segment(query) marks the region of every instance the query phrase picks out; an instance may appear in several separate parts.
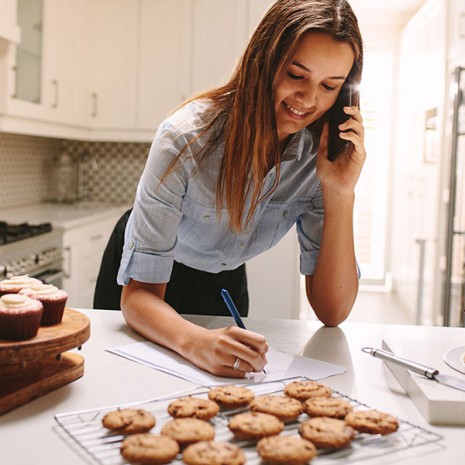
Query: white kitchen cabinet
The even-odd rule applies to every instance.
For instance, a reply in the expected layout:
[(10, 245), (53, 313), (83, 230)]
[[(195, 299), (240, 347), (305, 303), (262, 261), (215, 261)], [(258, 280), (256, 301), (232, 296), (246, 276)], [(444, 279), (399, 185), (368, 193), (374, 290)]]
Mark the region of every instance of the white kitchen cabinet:
[(137, 71), (138, 85), (138, 120), (137, 125), (139, 129), (154, 132), (156, 128), (174, 108), (189, 96), (190, 88), (190, 40), (192, 32), (192, 0), (140, 0), (139, 27), (139, 53), (140, 57)]
[(98, 130), (131, 130), (136, 128), (137, 79), (138, 47), (138, 10), (139, 2), (132, 0), (83, 0), (84, 24), (81, 38), (82, 44), (80, 73), (84, 89), (82, 103), (81, 113), (86, 114), (86, 126)]
[(248, 35), (247, 12), (247, 2), (243, 0), (193, 0), (193, 32), (191, 54), (192, 71), (191, 92), (196, 93), (218, 85), (227, 81), (231, 75), (237, 61), (240, 57), (244, 49)]
[[(31, 26), (31, 31), (36, 31), (38, 36), (35, 43), (40, 61), (39, 67), (31, 72), (30, 68), (22, 69), (18, 61), (16, 44), (0, 42), (0, 79), (3, 83), (0, 92), (0, 129), (9, 132), (67, 138), (92, 139), (92, 129), (121, 131), (134, 129), (136, 125), (138, 45), (137, 41), (138, 1), (130, 0), (32, 0), (22, 3), (30, 9), (31, 5), (40, 15)], [(18, 94), (15, 83), (26, 75), (31, 85), (33, 98), (25, 99)]]
[[(293, 227), (276, 246), (250, 260), (246, 265), (249, 296), (249, 316), (254, 318), (283, 319), (299, 319), (300, 309), (300, 291), (301, 277), (299, 269), (299, 246), (295, 227)], [(305, 304), (306, 312), (309, 305)]]
[(17, 0), (0, 0), (0, 40), (4, 40), (10, 42), (17, 43), (20, 39), (20, 30), (17, 24)]
[(78, 63), (76, 59), (80, 48), (81, 6), (82, 0), (26, 0), (18, 2), (18, 17), (21, 28), (21, 41), (17, 44), (9, 43), (0, 54), (0, 75), (3, 79), (1, 107), (0, 130), (36, 135), (72, 137), (74, 133), (78, 104), (81, 98), (78, 82)]
[(65, 230), (63, 236), (65, 278), (62, 287), (66, 290), (69, 295), (67, 306), (74, 308), (92, 308), (94, 291), (103, 252), (113, 229), (122, 212), (116, 212), (115, 214), (107, 215), (104, 219), (70, 229)]
[(0, 41), (0, 81), (2, 85), (0, 89), (1, 100), (0, 105), (0, 130), (8, 131), (14, 128), (15, 121), (6, 120), (7, 117), (18, 118), (26, 118), (30, 121), (45, 119), (42, 91), (42, 67), (43, 7), (43, 0), (31, 0), (18, 3), (17, 17), (21, 30), (22, 39), (17, 43), (6, 41)]
[(44, 6), (35, 29), (40, 35), (40, 71), (26, 75), (40, 89), (34, 102), (21, 100), (15, 94), (15, 83), (18, 74), (15, 43), (6, 45), (0, 39), (0, 78), (5, 84), (0, 92), (0, 130), (36, 135), (95, 140), (150, 140), (159, 123), (184, 99), (201, 90), (219, 85), (230, 77), (236, 63), (244, 49), (251, 29), (251, 17), (259, 19), (269, 1), (228, 0), (99, 0), (28, 0), (33, 4)]
[(42, 86), (44, 117), (54, 123), (75, 125), (77, 119), (78, 103), (81, 98), (79, 83), (78, 62), (76, 58), (80, 52), (81, 14), (81, 0), (45, 0), (43, 14), (43, 57)]

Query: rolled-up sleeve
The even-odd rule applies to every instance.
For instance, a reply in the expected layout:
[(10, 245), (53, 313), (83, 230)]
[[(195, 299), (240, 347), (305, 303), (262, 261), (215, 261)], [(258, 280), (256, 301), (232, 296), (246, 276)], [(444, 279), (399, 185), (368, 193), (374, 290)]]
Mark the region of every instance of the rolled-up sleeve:
[(125, 243), (120, 267), (118, 275), (118, 284), (127, 285), (132, 278), (138, 281), (153, 283), (168, 282), (170, 277), (173, 264), (173, 252), (176, 242), (178, 225), (182, 218), (181, 207), (187, 184), (188, 174), (185, 160), (191, 159), (189, 150), (185, 150), (185, 155), (168, 177), (161, 182), (166, 172), (186, 144), (185, 138), (177, 134), (169, 124), (163, 124), (157, 133), (151, 146), (146, 166), (138, 186), (134, 207), (125, 230)]
[[(323, 228), (324, 218), (323, 196), (321, 187), (320, 183), (310, 203), (310, 207), (299, 219), (296, 225), (301, 253), (300, 256), (300, 272), (304, 275), (312, 276), (315, 272), (320, 250), (320, 246)], [(359, 279), (361, 276), (361, 269), (356, 259), (356, 270)]]

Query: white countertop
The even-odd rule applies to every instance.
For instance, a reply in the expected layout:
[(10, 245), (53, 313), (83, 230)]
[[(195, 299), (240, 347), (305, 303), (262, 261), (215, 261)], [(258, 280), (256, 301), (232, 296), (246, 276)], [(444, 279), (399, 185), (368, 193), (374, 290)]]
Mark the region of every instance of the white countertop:
[[(381, 452), (375, 464), (457, 465), (462, 463), (465, 455), (465, 428), (429, 425), (380, 360), (375, 359), (360, 351), (363, 346), (381, 347), (382, 338), (418, 341), (417, 359), (447, 372), (447, 367), (441, 360), (444, 349), (465, 345), (464, 328), (453, 328), (347, 323), (337, 328), (326, 328), (316, 321), (245, 319), (247, 327), (265, 335), (274, 348), (342, 365), (347, 368), (347, 373), (323, 380), (329, 386), (371, 407), (390, 412), (407, 421), (443, 436), (441, 441), (388, 454)], [(81, 352), (85, 359), (85, 372), (82, 378), (10, 412), (0, 416), (1, 463), (12, 465), (34, 464), (39, 465), (85, 465), (91, 463), (67, 437), (54, 419), (55, 414), (139, 401), (195, 387), (191, 383), (106, 352), (106, 348), (142, 340), (127, 327), (120, 311), (80, 310), (91, 318), (91, 337), (84, 345)], [(231, 319), (223, 317), (189, 317), (195, 322), (211, 328), (232, 324)], [(425, 343), (429, 347), (427, 360), (421, 349)], [(371, 465), (374, 461), (366, 460), (357, 463)], [(345, 460), (335, 460), (334, 464), (347, 464)]]
[(54, 228), (67, 230), (87, 224), (97, 220), (123, 213), (131, 206), (127, 204), (119, 204), (99, 202), (77, 202), (72, 204), (60, 203), (41, 203), (25, 206), (3, 209), (0, 212), (0, 220), (15, 223), (29, 222), (31, 224), (35, 224), (47, 222), (51, 222)]

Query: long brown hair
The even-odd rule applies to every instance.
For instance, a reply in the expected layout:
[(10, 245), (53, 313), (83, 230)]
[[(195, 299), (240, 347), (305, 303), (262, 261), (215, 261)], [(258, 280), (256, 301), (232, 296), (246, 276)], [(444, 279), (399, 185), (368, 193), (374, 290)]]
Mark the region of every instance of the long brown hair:
[[(357, 20), (347, 0), (278, 0), (266, 13), (251, 38), (230, 79), (226, 84), (195, 96), (188, 100), (208, 99), (212, 102), (210, 123), (203, 129), (202, 134), (209, 130), (218, 120), (222, 122), (225, 142), (224, 155), (217, 183), (217, 209), (226, 206), (229, 215), (231, 228), (237, 232), (242, 232), (252, 218), (259, 203), (273, 192), (279, 181), (280, 155), (275, 118), (274, 99), (274, 87), (291, 60), (299, 39), (308, 31), (319, 31), (328, 34), (336, 40), (349, 43), (353, 48), (355, 59), (349, 77), (355, 83), (360, 83), (363, 63), (363, 46)], [(270, 191), (261, 196), (263, 180), (273, 163), (277, 171), (275, 183)], [(207, 154), (210, 147), (214, 145), (218, 136), (207, 145), (197, 156), (201, 157)], [(186, 146), (167, 171), (163, 179), (173, 170), (187, 147)], [(250, 194), (250, 208), (246, 209)]]

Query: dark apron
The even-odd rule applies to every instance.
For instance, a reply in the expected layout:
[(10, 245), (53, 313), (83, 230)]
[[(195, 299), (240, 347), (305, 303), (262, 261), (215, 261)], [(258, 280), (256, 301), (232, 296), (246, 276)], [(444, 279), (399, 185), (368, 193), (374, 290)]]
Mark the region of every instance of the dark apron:
[[(242, 316), (247, 316), (249, 304), (245, 263), (236, 269), (224, 271), (217, 273), (211, 273), (194, 269), (175, 261), (170, 279), (167, 285), (165, 296), (165, 301), (171, 305), (178, 313), (185, 314), (231, 316), (221, 296), (221, 288), (227, 289)], [(93, 308), (98, 309), (120, 310), (120, 303), (122, 286), (118, 285), (116, 279), (120, 264), (124, 242), (125, 229), (131, 210), (127, 210), (118, 221), (112, 233), (103, 255), (94, 295)]]

